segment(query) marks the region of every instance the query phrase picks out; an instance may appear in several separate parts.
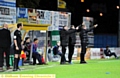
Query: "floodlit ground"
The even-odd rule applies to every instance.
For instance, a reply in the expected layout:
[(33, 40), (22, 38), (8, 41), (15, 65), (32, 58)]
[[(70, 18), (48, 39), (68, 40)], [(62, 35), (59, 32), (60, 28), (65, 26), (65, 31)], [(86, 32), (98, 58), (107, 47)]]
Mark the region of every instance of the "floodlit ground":
[(69, 64), (65, 65), (61, 65), (57, 62), (51, 62), (47, 64), (49, 65), (41, 65), (31, 66), (33, 65), (26, 66), (22, 66), (21, 69), (23, 70), (15, 72), (11, 71), (6, 71), (0, 74), (55, 74), (56, 76), (56, 78), (120, 78), (120, 59), (103, 59), (101, 60), (90, 60), (86, 61), (89, 63), (87, 64), (79, 64), (79, 61), (75, 61), (74, 64), (70, 65)]

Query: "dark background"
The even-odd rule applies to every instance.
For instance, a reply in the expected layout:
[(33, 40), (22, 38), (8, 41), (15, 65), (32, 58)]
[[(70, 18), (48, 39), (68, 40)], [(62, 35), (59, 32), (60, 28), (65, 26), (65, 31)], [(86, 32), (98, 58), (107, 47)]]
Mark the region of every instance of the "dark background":
[[(71, 24), (76, 26), (81, 24), (82, 22), (83, 15), (84, 16), (93, 17), (94, 19), (94, 24), (98, 24), (98, 26), (95, 30), (94, 28), (94, 47), (98, 48), (102, 47), (106, 47), (106, 45), (109, 45), (111, 47), (118, 47), (118, 27), (119, 27), (118, 23), (119, 19), (118, 21), (119, 15), (119, 9), (116, 8), (116, 6), (119, 6), (119, 0), (84, 0), (84, 2), (81, 2), (81, 0), (63, 0), (66, 2), (67, 6), (67, 8), (65, 9), (58, 9), (57, 6), (57, 0), (17, 0), (17, 7), (33, 8), (38, 9), (46, 10), (59, 11), (64, 11), (71, 12), (72, 16), (71, 17)], [(88, 9), (91, 11), (89, 12), (85, 11)], [(100, 13), (103, 13), (103, 16), (100, 16)]]
[[(64, 0), (66, 1), (68, 5), (67, 6), (69, 9), (69, 6), (73, 6), (74, 7), (74, 11), (70, 11), (72, 12), (72, 24), (79, 25), (79, 23), (83, 22), (82, 21), (82, 17), (85, 16), (89, 16), (94, 18), (95, 23), (98, 23), (99, 26), (95, 29), (95, 34), (117, 34), (118, 32), (118, 9), (115, 7), (120, 4), (117, 3), (119, 3), (118, 0), (83, 0), (86, 2), (82, 3), (81, 4), (80, 0)], [(88, 13), (87, 14), (86, 9), (90, 9), (90, 12)], [(103, 14), (103, 16), (100, 16), (99, 13), (102, 12)], [(94, 6), (95, 5), (97, 6)]]
[[(117, 0), (84, 0), (84, 2), (81, 2), (81, 0), (63, 0), (65, 1), (67, 5), (67, 9), (65, 11), (71, 12), (72, 14), (71, 24), (76, 25), (76, 26), (82, 23), (82, 17), (85, 16), (89, 16), (94, 18), (95, 23), (97, 23), (100, 25), (94, 30), (95, 32), (95, 34), (117, 34), (118, 32), (118, 9), (115, 7), (118, 5), (119, 1)], [(30, 8), (34, 8), (46, 10), (51, 10), (58, 11), (57, 4), (57, 0), (24, 0), (26, 1), (22, 0), (17, 0), (17, 7), (20, 7), (22, 4), (22, 7)], [(90, 9), (90, 12), (88, 13), (87, 14), (86, 9)], [(100, 16), (99, 13), (102, 12), (103, 14), (103, 16)]]
[[(81, 2), (81, 0), (63, 0), (66, 1), (67, 5), (67, 11), (71, 12), (72, 14), (71, 20), (71, 24), (76, 25), (76, 26), (82, 23), (82, 17), (85, 16), (89, 16), (94, 18), (94, 23), (98, 23), (99, 26), (94, 30), (95, 32), (95, 34), (117, 34), (118, 32), (118, 9), (115, 7), (120, 4), (117, 3), (119, 3), (118, 0), (84, 0), (84, 2)], [(41, 0), (39, 8), (43, 9), (56, 10), (57, 10), (56, 5), (57, 7), (56, 3), (56, 0), (52, 0), (49, 2), (49, 0), (45, 2), (45, 0)], [(86, 9), (90, 9), (90, 12), (88, 13), (87, 14)], [(104, 16), (100, 16), (99, 13), (101, 13), (102, 11), (103, 15)], [(47, 2), (50, 4), (45, 4), (43, 3), (48, 3)]]

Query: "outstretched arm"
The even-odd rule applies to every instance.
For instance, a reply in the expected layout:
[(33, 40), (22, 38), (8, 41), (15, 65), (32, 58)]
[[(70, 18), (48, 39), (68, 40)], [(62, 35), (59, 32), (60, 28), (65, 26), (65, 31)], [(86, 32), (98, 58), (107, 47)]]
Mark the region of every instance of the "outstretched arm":
[(94, 26), (89, 29), (86, 30), (86, 32), (90, 32), (91, 31), (99, 25), (97, 24), (94, 25)]
[(67, 34), (70, 34), (76, 32), (78, 29), (79, 31), (79, 25), (78, 27), (71, 29), (73, 30), (69, 30), (68, 29)]

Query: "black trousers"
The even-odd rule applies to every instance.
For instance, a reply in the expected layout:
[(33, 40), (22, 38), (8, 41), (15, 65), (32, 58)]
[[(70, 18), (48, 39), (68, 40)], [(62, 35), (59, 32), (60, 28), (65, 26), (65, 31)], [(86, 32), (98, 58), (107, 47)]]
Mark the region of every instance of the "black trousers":
[(27, 51), (26, 55), (27, 59), (25, 59), (29, 61), (30, 57), (30, 51)]
[(0, 67), (3, 67), (4, 59), (4, 51), (6, 55), (6, 66), (9, 67), (10, 66), (9, 61), (10, 49), (10, 47), (0, 47)]
[(60, 61), (61, 64), (66, 62), (65, 54), (66, 52), (66, 46), (62, 45), (62, 52), (61, 63)]
[(36, 63), (36, 58), (38, 60), (39, 64), (42, 64), (42, 56), (40, 54), (32, 52), (34, 53), (32, 53), (33, 61), (33, 65), (37, 64)]
[(69, 47), (69, 52), (68, 56), (69, 62), (68, 60), (69, 64), (71, 62), (74, 51), (74, 46), (76, 45), (71, 45), (71, 44), (67, 47)]
[(107, 55), (110, 56), (114, 55), (115, 59), (117, 56), (114, 52), (111, 53)]
[(81, 52), (80, 56), (81, 62), (84, 62), (85, 61), (84, 57), (85, 57), (87, 47), (86, 49), (87, 45), (87, 43), (81, 43)]

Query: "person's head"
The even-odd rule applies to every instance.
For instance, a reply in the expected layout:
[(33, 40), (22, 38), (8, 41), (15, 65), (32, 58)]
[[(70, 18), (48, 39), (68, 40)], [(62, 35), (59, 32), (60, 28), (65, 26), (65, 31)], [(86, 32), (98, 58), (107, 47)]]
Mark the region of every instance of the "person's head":
[(21, 30), (22, 30), (23, 26), (22, 27), (22, 23), (18, 23), (17, 26), (18, 29)]
[(40, 11), (37, 11), (37, 16), (41, 15), (40, 14)]
[(30, 37), (26, 37), (25, 40), (25, 42), (30, 42)]
[(71, 29), (75, 29), (75, 26), (73, 25), (71, 25)]
[(60, 41), (57, 41), (57, 45), (60, 46), (61, 42), (60, 44)]
[(68, 30), (68, 26), (64, 26), (63, 29)]
[(107, 51), (109, 48), (109, 46), (106, 46)]
[(3, 28), (8, 29), (8, 25), (9, 24), (5, 23), (3, 24)]
[(86, 25), (82, 25), (82, 29), (87, 29)]
[(39, 41), (36, 37), (34, 40), (35, 45), (36, 43), (37, 45)]

